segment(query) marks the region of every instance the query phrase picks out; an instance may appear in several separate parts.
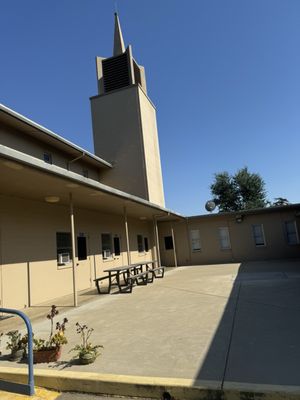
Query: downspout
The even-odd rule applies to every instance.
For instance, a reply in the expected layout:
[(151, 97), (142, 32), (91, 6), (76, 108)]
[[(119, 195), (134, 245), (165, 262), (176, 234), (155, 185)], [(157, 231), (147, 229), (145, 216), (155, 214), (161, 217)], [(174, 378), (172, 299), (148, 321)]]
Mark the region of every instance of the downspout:
[(158, 229), (156, 217), (154, 214), (153, 219), (154, 237), (156, 253), (157, 267), (161, 267), (160, 249), (159, 242)]
[(127, 257), (128, 265), (132, 264), (131, 263), (131, 257), (129, 243), (129, 232), (128, 228), (127, 211), (126, 206), (124, 206), (124, 217), (125, 229), (126, 239)]
[(177, 258), (176, 252), (175, 237), (174, 232), (173, 225), (174, 224), (170, 223), (171, 229), (171, 233), (173, 244), (173, 250), (174, 260), (174, 264), (176, 268), (178, 267)]

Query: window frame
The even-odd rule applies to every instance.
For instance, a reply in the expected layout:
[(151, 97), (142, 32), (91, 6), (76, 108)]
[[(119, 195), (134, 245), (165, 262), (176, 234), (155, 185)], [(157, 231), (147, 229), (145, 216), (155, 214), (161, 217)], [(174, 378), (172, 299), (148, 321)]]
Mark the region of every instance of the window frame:
[[(220, 250), (230, 250), (232, 249), (231, 244), (231, 242), (229, 228), (228, 226), (220, 226), (222, 227), (218, 227), (218, 233), (220, 248)], [(228, 247), (223, 247), (222, 244), (222, 240), (221, 233), (219, 233), (223, 230), (226, 230), (227, 234), (227, 237), (229, 245)]]
[[(77, 255), (78, 261), (84, 261), (88, 259), (88, 247), (87, 238), (84, 234), (80, 234), (78, 235), (77, 236)], [(79, 241), (82, 239), (84, 239), (85, 243), (85, 258), (79, 255)]]
[[(258, 248), (265, 247), (266, 247), (266, 238), (265, 236), (263, 224), (253, 224), (251, 225), (252, 231), (252, 236), (254, 241), (255, 247), (260, 247)], [(263, 244), (257, 243), (256, 242), (256, 238), (254, 230), (254, 226), (255, 227), (258, 226), (261, 228), (262, 237), (264, 242)]]
[[(52, 165), (53, 164), (53, 160), (52, 155), (50, 152), (44, 151), (43, 154), (43, 158), (44, 162), (50, 165)], [(45, 159), (48, 157), (48, 160)]]
[[(284, 225), (285, 235), (286, 241), (289, 246), (292, 246), (299, 245), (299, 238), (297, 225), (296, 220), (286, 220), (288, 221), (284, 221)], [(293, 223), (295, 229), (296, 241), (295, 243), (290, 243), (289, 240), (289, 235), (287, 229), (287, 224), (289, 223)]]
[(147, 236), (145, 236), (143, 237), (144, 245), (144, 252), (147, 253), (149, 252), (149, 240)]
[[(70, 266), (72, 262), (72, 243), (71, 232), (56, 231), (56, 260), (58, 268), (65, 268), (70, 267)], [(58, 246), (58, 235), (68, 235), (69, 237), (69, 246)], [(69, 255), (69, 261), (60, 263), (59, 260), (59, 255), (62, 254), (66, 254), (68, 253)], [(61, 250), (65, 250), (67, 249), (69, 251), (61, 252), (60, 253), (60, 248)]]
[[(109, 261), (113, 259), (113, 245), (112, 234), (107, 232), (102, 232), (101, 235), (101, 250), (102, 260), (105, 261)], [(109, 236), (110, 245), (109, 247), (111, 248), (107, 249), (103, 249), (103, 235), (105, 235)], [(106, 257), (104, 257), (104, 251), (110, 251), (110, 256)]]
[[(173, 239), (172, 235), (166, 235), (168, 236), (164, 236), (164, 245), (165, 251), (174, 250), (174, 246)], [(171, 237), (172, 247), (169, 247), (169, 245), (167, 249), (167, 245), (166, 239), (168, 239), (168, 241)]]
[[(202, 245), (201, 238), (200, 229), (190, 229), (189, 233), (190, 239), (190, 245), (192, 253), (202, 252)], [(198, 232), (198, 238), (193, 238), (192, 235), (193, 235), (192, 232)], [(198, 240), (199, 244), (200, 247), (194, 247), (195, 242), (197, 242)]]
[[(120, 235), (116, 234), (114, 234), (112, 238), (113, 244), (113, 253), (114, 257), (120, 257), (122, 252), (121, 247), (121, 240)], [(118, 240), (119, 244), (119, 251), (117, 254), (116, 251), (115, 240)]]
[(139, 255), (143, 255), (145, 254), (144, 243), (144, 239), (143, 235), (139, 234), (137, 234), (137, 250)]

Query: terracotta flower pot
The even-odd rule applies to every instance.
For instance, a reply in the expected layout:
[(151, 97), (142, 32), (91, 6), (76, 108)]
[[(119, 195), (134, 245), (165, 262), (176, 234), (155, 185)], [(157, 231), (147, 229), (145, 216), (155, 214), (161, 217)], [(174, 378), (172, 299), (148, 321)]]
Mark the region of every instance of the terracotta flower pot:
[(90, 352), (88, 353), (80, 354), (79, 359), (81, 364), (86, 365), (86, 364), (90, 364), (94, 362), (96, 358), (96, 356), (95, 352)]
[(38, 350), (33, 352), (33, 355), (34, 363), (45, 363), (54, 362), (58, 361), (61, 356), (61, 351), (62, 349), (60, 345), (59, 347), (48, 349)]

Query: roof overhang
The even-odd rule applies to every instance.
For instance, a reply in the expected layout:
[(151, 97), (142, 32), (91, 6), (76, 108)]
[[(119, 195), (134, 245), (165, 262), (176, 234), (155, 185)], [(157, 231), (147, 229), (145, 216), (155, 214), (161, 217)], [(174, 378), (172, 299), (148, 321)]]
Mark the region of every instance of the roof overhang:
[(5, 106), (0, 103), (0, 121), (7, 125), (19, 130), (34, 138), (37, 138), (41, 142), (43, 142), (70, 155), (71, 160), (82, 155), (85, 162), (99, 169), (108, 169), (112, 168), (112, 164), (100, 158), (63, 138), (57, 134), (42, 126), (29, 119)]
[(1, 194), (9, 196), (14, 196), (39, 201), (45, 201), (46, 197), (55, 196), (59, 198), (58, 204), (64, 206), (69, 205), (69, 196), (72, 192), (73, 202), (75, 207), (103, 212), (109, 214), (123, 214), (125, 206), (129, 217), (134, 217), (144, 220), (152, 220), (155, 216), (159, 221), (162, 217), (165, 220), (179, 220), (184, 218), (184, 217), (172, 211), (149, 202), (145, 200), (113, 188), (88, 178), (82, 176), (54, 165), (51, 165), (33, 157), (2, 145), (0, 145), (0, 182)]

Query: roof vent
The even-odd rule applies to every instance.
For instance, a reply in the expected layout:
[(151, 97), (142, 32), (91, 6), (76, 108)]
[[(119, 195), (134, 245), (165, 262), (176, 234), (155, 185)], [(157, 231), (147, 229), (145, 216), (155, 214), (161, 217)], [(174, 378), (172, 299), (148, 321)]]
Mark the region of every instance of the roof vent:
[(103, 71), (103, 77), (104, 89), (105, 93), (118, 89), (125, 87), (130, 85), (130, 81), (128, 60), (127, 53), (124, 53), (118, 56), (109, 58), (102, 61)]

